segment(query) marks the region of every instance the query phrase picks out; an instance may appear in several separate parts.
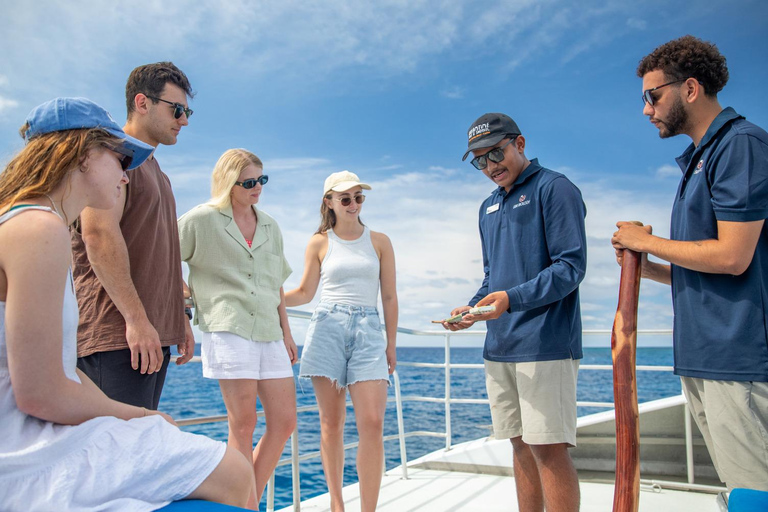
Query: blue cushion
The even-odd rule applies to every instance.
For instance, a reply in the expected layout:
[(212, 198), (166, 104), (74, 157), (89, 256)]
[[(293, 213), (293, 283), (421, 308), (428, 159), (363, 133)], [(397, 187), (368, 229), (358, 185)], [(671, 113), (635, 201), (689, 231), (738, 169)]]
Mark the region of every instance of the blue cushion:
[(174, 502), (158, 510), (166, 512), (228, 512), (245, 511), (246, 509), (207, 501), (201, 500), (185, 500)]
[(729, 495), (728, 508), (728, 512), (763, 512), (768, 511), (768, 492), (750, 489), (738, 488), (732, 490)]

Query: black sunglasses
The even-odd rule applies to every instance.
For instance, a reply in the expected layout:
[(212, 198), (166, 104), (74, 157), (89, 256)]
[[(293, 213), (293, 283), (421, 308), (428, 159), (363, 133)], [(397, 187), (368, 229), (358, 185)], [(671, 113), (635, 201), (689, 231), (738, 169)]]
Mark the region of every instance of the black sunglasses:
[(268, 182), (268, 175), (263, 175), (258, 178), (253, 178), (242, 181), (243, 182), (236, 181), (235, 184), (244, 188), (245, 189), (250, 189), (254, 188), (257, 184), (264, 185)]
[[(353, 198), (348, 196), (340, 198), (335, 199), (340, 202), (343, 207), (349, 206), (353, 202)], [(365, 200), (366, 195), (361, 194), (357, 194), (359, 195), (354, 196), (354, 201), (358, 204), (362, 204)]]
[(123, 171), (127, 171), (131, 165), (133, 158), (133, 151), (124, 147), (120, 145), (115, 145), (104, 143), (103, 146), (112, 151), (121, 154), (122, 156), (119, 160)]
[(503, 149), (513, 142), (518, 137), (515, 135), (505, 144), (491, 150), (487, 153), (472, 159), (471, 163), (476, 169), (481, 170), (485, 169), (488, 163), (487, 160), (491, 160), (492, 162), (499, 163), (505, 159)]
[(147, 95), (147, 97), (153, 100), (157, 101), (161, 101), (170, 105), (174, 108), (173, 115), (175, 119), (179, 119), (184, 113), (188, 119), (193, 114), (193, 110), (190, 109), (182, 104)]
[(682, 79), (669, 82), (653, 88), (645, 90), (644, 89), (642, 98), (643, 102), (643, 105), (648, 104), (651, 106), (653, 106), (655, 102), (655, 99), (652, 93), (657, 90), (670, 85), (682, 82), (686, 82), (687, 78), (686, 79)]

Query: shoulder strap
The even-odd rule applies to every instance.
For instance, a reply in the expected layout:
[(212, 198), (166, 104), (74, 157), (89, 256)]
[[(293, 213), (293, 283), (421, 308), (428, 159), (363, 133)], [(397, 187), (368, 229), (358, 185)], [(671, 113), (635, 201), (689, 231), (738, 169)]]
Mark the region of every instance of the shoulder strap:
[(20, 204), (13, 207), (0, 216), (0, 224), (1, 224), (21, 213), (25, 211), (33, 210), (37, 210), (46, 211), (56, 214), (51, 208), (44, 206), (32, 204)]

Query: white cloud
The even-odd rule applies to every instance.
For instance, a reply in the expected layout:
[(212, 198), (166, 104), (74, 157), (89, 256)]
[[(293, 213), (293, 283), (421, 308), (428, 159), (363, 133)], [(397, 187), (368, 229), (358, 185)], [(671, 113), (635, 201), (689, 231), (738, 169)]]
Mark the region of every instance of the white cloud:
[(655, 174), (656, 177), (661, 179), (674, 178), (681, 178), (681, 170), (677, 165), (665, 164), (656, 169)]
[[(585, 0), (577, 5), (559, 0), (507, 0), (481, 11), (460, 2), (418, 0), (410, 2), (357, 3), (353, 7), (343, 0), (309, 3), (298, 0), (266, 2), (200, 0), (191, 4), (142, 0), (125, 4), (86, 0), (74, 3), (45, 0), (36, 2), (19, 2), (4, 11), (0, 27), (7, 41), (24, 41), (0, 57), (0, 69), (14, 69), (14, 73), (25, 77), (25, 94), (38, 99), (63, 94), (86, 94), (96, 98), (119, 87), (132, 66), (163, 59), (173, 59), (185, 69), (200, 65), (212, 74), (221, 69), (237, 70), (238, 78), (270, 84), (270, 78), (280, 73), (281, 85), (299, 87), (315, 86), (331, 76), (336, 84), (345, 82), (352, 91), (364, 79), (369, 86), (387, 87), (385, 80), (405, 74), (416, 76), (445, 55), (456, 61), (473, 59), (505, 47), (514, 48), (505, 67), (508, 71), (543, 55), (558, 56), (557, 45), (579, 36), (587, 43), (572, 44), (568, 59), (622, 33), (612, 21), (616, 12), (631, 9), (620, 4)], [(104, 70), (117, 61), (128, 63), (116, 76), (104, 77)], [(450, 99), (464, 98), (464, 90), (451, 86), (440, 93)], [(583, 38), (585, 29), (599, 22), (602, 28), (588, 31), (590, 38)], [(344, 82), (337, 80), (340, 73), (351, 74), (354, 79)]]
[(2, 114), (6, 111), (18, 106), (18, 102), (12, 99), (0, 96), (0, 114)]
[(457, 86), (453, 86), (440, 91), (440, 95), (448, 99), (463, 99), (465, 94), (465, 89), (461, 87)]
[(628, 19), (626, 23), (628, 27), (638, 30), (645, 30), (647, 27), (647, 21), (642, 19), (632, 17)]

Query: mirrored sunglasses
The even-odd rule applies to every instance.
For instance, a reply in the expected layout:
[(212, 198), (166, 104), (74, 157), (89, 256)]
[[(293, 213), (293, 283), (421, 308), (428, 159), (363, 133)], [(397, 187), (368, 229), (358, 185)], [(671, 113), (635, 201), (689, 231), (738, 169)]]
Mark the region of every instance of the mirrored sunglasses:
[(173, 115), (175, 119), (179, 119), (184, 113), (188, 119), (193, 114), (193, 110), (179, 103), (173, 102), (159, 98), (151, 96), (146, 96), (149, 98), (156, 101), (160, 101), (168, 104), (172, 106), (174, 110)]
[(504, 148), (513, 142), (518, 137), (515, 136), (502, 146), (493, 149), (483, 155), (476, 157), (471, 160), (472, 165), (478, 170), (482, 170), (486, 168), (489, 160), (495, 163), (499, 163), (504, 160)]
[(254, 188), (257, 184), (264, 185), (268, 182), (268, 175), (263, 175), (258, 178), (253, 178), (242, 181), (243, 182), (236, 181), (235, 184), (242, 187), (246, 189), (250, 189)]

